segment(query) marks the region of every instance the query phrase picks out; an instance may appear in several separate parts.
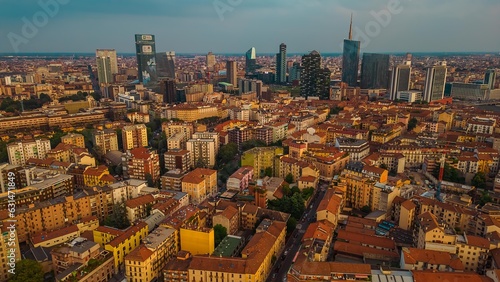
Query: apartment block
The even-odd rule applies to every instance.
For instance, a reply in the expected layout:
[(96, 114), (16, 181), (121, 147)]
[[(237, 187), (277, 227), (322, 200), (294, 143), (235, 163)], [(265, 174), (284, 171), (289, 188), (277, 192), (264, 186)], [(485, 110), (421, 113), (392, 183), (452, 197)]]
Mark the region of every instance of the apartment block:
[(122, 156), (122, 160), (124, 175), (128, 178), (134, 179), (147, 180), (148, 174), (154, 182), (158, 181), (160, 176), (159, 157), (156, 151), (149, 150), (148, 148), (136, 148), (126, 152)]
[(65, 144), (77, 146), (79, 148), (85, 148), (85, 143), (84, 136), (81, 134), (75, 133), (71, 133), (61, 137), (61, 142)]
[(125, 270), (127, 281), (143, 281), (148, 282), (160, 277), (167, 262), (171, 259), (178, 253), (179, 249), (177, 236), (179, 231), (169, 228), (160, 227), (158, 227), (143, 239), (143, 244), (136, 248), (125, 257)]
[(214, 196), (217, 192), (217, 171), (209, 169), (198, 168), (193, 171), (189, 172), (182, 180), (182, 192), (189, 194), (192, 203), (199, 204), (209, 196)]
[(165, 153), (164, 155), (165, 169), (168, 171), (176, 169), (178, 169), (182, 172), (186, 172), (190, 170), (193, 165), (192, 159), (191, 157), (191, 153), (189, 150), (173, 149), (175, 150), (170, 150)]
[(96, 147), (96, 146), (100, 148), (103, 155), (110, 151), (117, 151), (119, 150), (118, 145), (118, 139), (116, 131), (111, 129), (106, 129), (102, 130), (97, 130), (92, 133), (92, 138), (93, 146)]
[(148, 140), (147, 129), (144, 124), (136, 124), (138, 125), (124, 126), (122, 130), (122, 134), (123, 150), (131, 150), (135, 148), (148, 147)]
[(38, 139), (31, 141), (25, 141), (13, 143), (7, 145), (7, 151), (10, 165), (25, 165), (28, 159), (32, 158), (39, 159), (45, 159), (46, 155), (51, 149), (50, 140), (46, 139)]

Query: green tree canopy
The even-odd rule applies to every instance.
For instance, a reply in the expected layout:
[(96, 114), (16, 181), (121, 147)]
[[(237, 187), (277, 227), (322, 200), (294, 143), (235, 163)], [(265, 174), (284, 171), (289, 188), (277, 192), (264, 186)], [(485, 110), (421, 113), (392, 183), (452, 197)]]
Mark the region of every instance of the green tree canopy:
[(294, 178), (293, 174), (290, 173), (286, 175), (285, 180), (287, 183), (292, 184), (294, 182)]
[(251, 149), (255, 147), (265, 147), (266, 145), (266, 143), (264, 141), (255, 139), (251, 139), (253, 140), (249, 140), (242, 143), (241, 146), (242, 151), (246, 151)]
[(221, 225), (222, 224), (218, 224), (214, 226), (214, 236), (215, 246), (217, 247), (227, 235), (227, 228)]
[(412, 131), (417, 125), (418, 124), (418, 120), (414, 117), (412, 118), (411, 118), (408, 124), (408, 131)]
[(265, 168), (264, 176), (272, 177), (273, 175), (273, 171), (271, 167), (266, 167), (268, 168)]
[(219, 151), (217, 158), (218, 164), (219, 165), (225, 164), (234, 159), (234, 158), (238, 152), (238, 148), (236, 144), (234, 143), (229, 143), (227, 144), (222, 146)]
[(478, 172), (473, 178), (471, 181), (471, 184), (477, 188), (484, 189), (486, 185), (486, 177), (484, 173), (482, 172)]
[(104, 225), (105, 225), (113, 227), (120, 229), (124, 229), (130, 226), (130, 222), (127, 216), (127, 212), (125, 202), (121, 202), (113, 205), (113, 213), (107, 217), (104, 221)]
[(17, 262), (15, 269), (15, 274), (7, 281), (14, 282), (44, 282), (44, 274), (42, 266), (38, 262), (34, 260), (24, 259)]

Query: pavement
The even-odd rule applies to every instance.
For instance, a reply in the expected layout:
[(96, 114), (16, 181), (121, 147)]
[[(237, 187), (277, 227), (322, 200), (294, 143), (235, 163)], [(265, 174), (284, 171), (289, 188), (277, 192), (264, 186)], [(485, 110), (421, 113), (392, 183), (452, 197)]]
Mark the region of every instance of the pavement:
[[(301, 241), (310, 223), (316, 221), (316, 211), (328, 187), (328, 183), (324, 182), (320, 182), (311, 202), (305, 211), (301, 219), (297, 224), (296, 228), (288, 238), (282, 253), (277, 259), (271, 270), (271, 273), (266, 281), (270, 282), (287, 281), (287, 273), (293, 263), (293, 259), (301, 246)], [(287, 255), (283, 255), (286, 251)]]

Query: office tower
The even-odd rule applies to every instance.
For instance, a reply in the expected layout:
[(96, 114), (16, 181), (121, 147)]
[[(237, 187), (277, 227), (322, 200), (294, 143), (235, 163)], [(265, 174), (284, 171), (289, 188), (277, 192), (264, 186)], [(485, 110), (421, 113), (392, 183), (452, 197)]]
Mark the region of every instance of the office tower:
[(411, 69), (411, 61), (405, 61), (403, 64), (395, 66), (392, 71), (391, 75), (390, 94), (390, 100), (397, 100), (397, 95), (399, 91), (407, 91), (410, 89)]
[(316, 51), (312, 51), (311, 53), (306, 55), (302, 56), (302, 71), (300, 76), (301, 86), (301, 96), (306, 98), (310, 96), (319, 97), (322, 99), (329, 99), (330, 93), (330, 78), (331, 72), (327, 68), (323, 69), (321, 67), (321, 57), (320, 53)]
[(286, 83), (286, 72), (287, 68), (286, 61), (286, 45), (283, 43), (281, 43), (279, 49), (279, 53), (276, 54), (276, 83), (281, 84)]
[(134, 148), (148, 147), (148, 142), (147, 129), (144, 124), (136, 124), (138, 125), (124, 126), (122, 132), (123, 150), (130, 150)]
[(165, 52), (157, 53), (156, 57), (158, 77), (175, 79), (175, 52), (173, 51), (168, 51), (170, 52)]
[(251, 74), (255, 72), (257, 66), (256, 65), (256, 49), (253, 47), (247, 51), (245, 56), (246, 60), (245, 73), (247, 74)]
[(349, 34), (349, 38), (344, 40), (343, 52), (342, 69), (342, 82), (348, 83), (348, 86), (357, 86), (358, 71), (359, 65), (360, 41), (352, 40), (352, 14), (351, 18)]
[(154, 35), (138, 34), (135, 35), (136, 45), (136, 50), (138, 69), (138, 73), (139, 81), (145, 85), (151, 82), (155, 82), (157, 79), (156, 51), (155, 48), (155, 39)]
[(424, 100), (428, 102), (443, 99), (444, 95), (445, 86), (446, 80), (447, 70), (445, 61), (439, 62), (439, 64), (431, 67), (426, 67), (426, 77), (424, 91)]
[(496, 79), (497, 74), (495, 69), (488, 69), (485, 74), (484, 83), (485, 84), (489, 86), (487, 87), (491, 90), (495, 89)]
[(174, 79), (165, 79), (167, 80), (163, 80), (160, 84), (161, 93), (163, 94), (163, 102), (166, 103), (173, 103), (178, 102), (176, 83)]
[(211, 52), (209, 52), (206, 56), (206, 61), (207, 69), (212, 71), (216, 63), (216, 60), (215, 55)]
[(295, 61), (289, 71), (289, 75), (288, 80), (291, 84), (292, 83), (295, 81), (300, 81), (301, 75), (301, 68), (300, 63), (296, 62)]
[(114, 80), (113, 75), (118, 73), (117, 58), (115, 49), (96, 49), (96, 62), (98, 73), (98, 77), (99, 83), (112, 83)]
[(228, 60), (226, 63), (226, 70), (227, 82), (231, 84), (236, 87), (237, 83), (237, 63), (236, 61)]
[(362, 62), (361, 83), (361, 89), (386, 89), (388, 83), (389, 55), (381, 54), (368, 53), (364, 53)]

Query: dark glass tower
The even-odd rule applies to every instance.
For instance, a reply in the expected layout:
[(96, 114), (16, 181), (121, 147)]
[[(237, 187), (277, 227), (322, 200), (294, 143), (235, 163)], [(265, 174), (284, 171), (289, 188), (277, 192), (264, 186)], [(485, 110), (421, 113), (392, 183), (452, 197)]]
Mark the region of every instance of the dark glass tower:
[(245, 60), (246, 58), (245, 72), (247, 75), (250, 74), (254, 73), (256, 69), (256, 51), (254, 47), (253, 47), (246, 52)]
[(156, 57), (157, 65), (157, 73), (158, 77), (175, 79), (175, 52), (173, 51), (169, 51), (171, 52), (167, 52), (157, 53)]
[(316, 51), (313, 51), (309, 54), (302, 56), (302, 69), (300, 77), (301, 87), (301, 96), (306, 98), (311, 96), (315, 97), (319, 97), (322, 99), (329, 99), (330, 93), (330, 78), (331, 72), (327, 68), (321, 69), (321, 57), (320, 53)]
[(352, 14), (351, 16), (351, 21), (349, 33), (349, 38), (344, 40), (343, 50), (342, 71), (342, 82), (346, 83), (350, 86), (356, 86), (357, 84), (359, 65), (360, 41), (352, 40)]
[(397, 93), (400, 91), (407, 91), (410, 89), (411, 67), (411, 61), (405, 61), (402, 65), (398, 65), (393, 68), (391, 75), (390, 92), (389, 90), (391, 100), (397, 100)]
[(276, 83), (281, 84), (286, 83), (286, 71), (287, 67), (286, 62), (286, 45), (283, 43), (281, 43), (279, 49), (279, 53), (276, 54)]
[(496, 79), (496, 70), (494, 69), (488, 69), (485, 74), (484, 82), (483, 83), (488, 85), (488, 88), (492, 90), (493, 89), (495, 89)]
[(368, 53), (364, 53), (362, 62), (361, 83), (361, 89), (386, 89), (388, 84), (389, 57), (389, 55), (381, 54)]
[(138, 72), (139, 82), (146, 84), (157, 81), (156, 51), (155, 48), (155, 39), (154, 35), (136, 34), (135, 36), (136, 48), (136, 52), (138, 68)]
[(426, 67), (426, 77), (424, 91), (424, 100), (428, 102), (443, 99), (445, 87), (447, 71), (446, 62), (442, 61), (437, 65), (430, 67)]
[(178, 101), (176, 85), (175, 80), (171, 79), (167, 79), (167, 80), (162, 81), (160, 85), (160, 88), (163, 94), (163, 102), (166, 103), (174, 103)]

